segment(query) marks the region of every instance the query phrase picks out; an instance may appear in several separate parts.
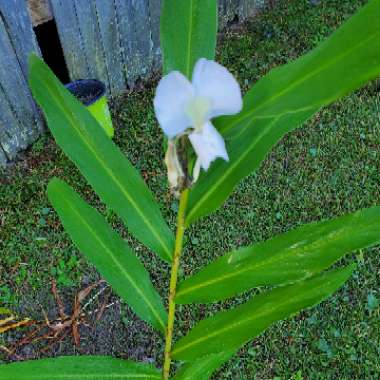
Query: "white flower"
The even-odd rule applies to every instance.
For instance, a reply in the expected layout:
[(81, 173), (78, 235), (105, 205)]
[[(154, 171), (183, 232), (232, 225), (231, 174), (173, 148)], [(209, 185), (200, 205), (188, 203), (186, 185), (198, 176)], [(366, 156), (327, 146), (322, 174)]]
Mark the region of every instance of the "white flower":
[(158, 84), (154, 101), (155, 113), (161, 127), (170, 140), (184, 134), (190, 128), (189, 139), (197, 155), (197, 160), (194, 170), (195, 178), (201, 169), (207, 170), (212, 162), (218, 157), (228, 161), (228, 156), (223, 138), (209, 120), (220, 115), (231, 115), (240, 112), (242, 108), (242, 97), (239, 85), (231, 73), (225, 68), (216, 62), (202, 58), (196, 63), (193, 74), (192, 83), (180, 72), (174, 71), (163, 77)]

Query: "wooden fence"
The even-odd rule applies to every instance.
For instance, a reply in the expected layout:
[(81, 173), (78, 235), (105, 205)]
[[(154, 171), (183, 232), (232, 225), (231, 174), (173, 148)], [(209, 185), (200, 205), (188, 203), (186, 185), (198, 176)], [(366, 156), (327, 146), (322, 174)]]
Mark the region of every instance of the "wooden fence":
[(9, 160), (13, 159), (18, 151), (26, 148), (42, 131), (42, 120), (36, 106), (33, 101), (27, 85), (27, 62), (30, 52), (40, 53), (38, 47), (24, 0), (0, 0), (0, 164), (4, 164)]
[[(38, 0), (49, 7), (46, 14), (50, 12), (56, 23), (67, 66), (71, 80), (83, 78), (98, 78), (106, 84), (109, 95), (116, 96), (127, 88), (131, 88), (139, 78), (147, 79), (152, 72), (160, 67), (159, 31), (159, 17), (161, 0)], [(39, 136), (43, 129), (42, 119), (27, 87), (27, 58), (31, 52), (39, 53), (39, 49), (33, 30), (33, 24), (28, 11), (26, 0), (0, 0), (0, 166), (14, 159), (18, 151), (23, 150)], [(229, 22), (237, 17), (243, 21), (271, 0), (219, 0), (220, 25), (223, 29)], [(34, 18), (35, 7), (32, 14)]]

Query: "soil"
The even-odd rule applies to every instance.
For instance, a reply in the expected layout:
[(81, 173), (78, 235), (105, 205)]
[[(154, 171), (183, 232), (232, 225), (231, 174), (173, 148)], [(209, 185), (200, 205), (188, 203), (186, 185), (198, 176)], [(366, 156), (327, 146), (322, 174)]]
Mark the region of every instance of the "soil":
[[(72, 355), (109, 355), (126, 359), (145, 362), (160, 366), (158, 347), (162, 346), (159, 335), (151, 328), (136, 317), (129, 307), (121, 303), (118, 297), (112, 295), (106, 299), (107, 305), (111, 305), (97, 319), (97, 312), (105, 298), (101, 296), (89, 305), (85, 313), (86, 325), (81, 323), (79, 327), (80, 339), (80, 344), (76, 347), (71, 331), (62, 339), (53, 340), (54, 343), (44, 340), (23, 345), (7, 358), (6, 361), (29, 360), (41, 358)], [(59, 317), (58, 308), (50, 289), (39, 293), (33, 298), (27, 293), (20, 301), (19, 315), (28, 316), (43, 321), (45, 310), (49, 321), (53, 321)], [(33, 326), (7, 333), (5, 344), (9, 348), (34, 329)], [(61, 295), (66, 313), (70, 315), (77, 290), (73, 289)], [(89, 299), (97, 292), (95, 291), (90, 294)], [(88, 286), (83, 283), (83, 287)]]

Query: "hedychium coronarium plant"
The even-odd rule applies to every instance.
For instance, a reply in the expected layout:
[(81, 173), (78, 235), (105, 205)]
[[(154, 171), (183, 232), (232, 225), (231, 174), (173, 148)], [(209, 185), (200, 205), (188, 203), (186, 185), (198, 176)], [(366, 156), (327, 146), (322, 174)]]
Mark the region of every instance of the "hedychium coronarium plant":
[[(228, 70), (214, 61), (217, 27), (217, 0), (167, 0), (162, 3), (161, 22), (161, 42), (163, 58), (163, 76), (158, 85), (154, 102), (155, 114), (167, 140), (165, 160), (168, 171), (168, 182), (173, 195), (180, 199), (175, 233), (168, 227), (152, 194), (138, 172), (91, 115), (65, 88), (39, 58), (32, 56), (30, 60), (30, 87), (58, 144), (76, 165), (103, 202), (121, 218), (129, 232), (170, 266), (169, 298), (164, 302), (150, 280), (149, 274), (133, 251), (100, 213), (84, 201), (76, 192), (60, 179), (52, 178), (47, 190), (48, 196), (64, 227), (78, 248), (137, 315), (161, 334), (164, 347), (163, 368), (159, 369), (147, 364), (107, 357), (87, 356), (71, 357), (7, 364), (0, 367), (1, 380), (36, 379), (176, 379), (207, 379), (242, 346), (259, 335), (271, 324), (294, 315), (323, 301), (344, 284), (355, 268), (354, 264), (331, 270), (331, 266), (350, 252), (380, 243), (380, 208), (376, 206), (331, 220), (308, 224), (265, 241), (228, 252), (202, 268), (194, 268), (194, 274), (178, 283), (185, 234), (188, 227), (220, 207), (242, 179), (257, 169), (272, 147), (287, 133), (298, 127), (320, 109), (380, 75), (380, 0), (372, 0), (330, 37), (310, 53), (284, 66), (274, 69), (261, 79), (242, 97), (238, 82)], [(196, 324), (191, 330), (177, 333), (176, 318), (176, 304), (207, 304), (227, 299), (256, 287), (261, 287), (260, 292), (247, 302), (228, 310), (220, 311)], [(174, 374), (173, 360), (179, 370)]]

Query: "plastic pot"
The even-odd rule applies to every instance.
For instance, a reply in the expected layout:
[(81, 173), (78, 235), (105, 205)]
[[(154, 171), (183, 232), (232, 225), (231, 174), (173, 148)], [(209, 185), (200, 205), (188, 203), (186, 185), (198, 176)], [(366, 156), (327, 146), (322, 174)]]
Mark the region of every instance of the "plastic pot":
[(84, 105), (85, 105), (90, 112), (95, 118), (105, 131), (107, 135), (111, 138), (114, 136), (114, 130), (110, 113), (106, 96), (105, 97), (106, 88), (103, 82), (95, 79), (83, 79), (68, 83), (65, 87)]

